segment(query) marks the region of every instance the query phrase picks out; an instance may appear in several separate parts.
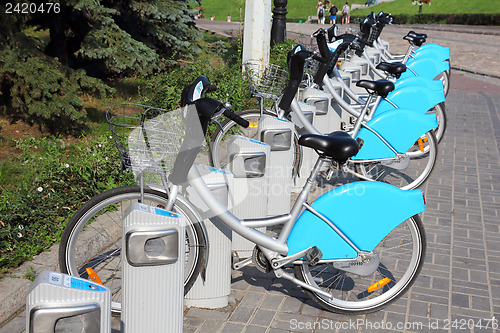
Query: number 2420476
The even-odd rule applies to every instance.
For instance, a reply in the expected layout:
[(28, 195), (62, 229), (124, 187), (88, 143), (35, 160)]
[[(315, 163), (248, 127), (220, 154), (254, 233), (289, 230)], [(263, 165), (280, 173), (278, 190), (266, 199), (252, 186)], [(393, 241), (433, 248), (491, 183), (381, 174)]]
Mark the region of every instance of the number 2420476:
[(34, 3), (6, 3), (5, 8), (5, 14), (23, 14), (48, 13), (46, 14), (52, 13), (56, 13), (56, 14), (60, 12), (61, 8), (59, 3), (53, 3), (50, 2), (46, 3), (42, 3), (38, 4)]

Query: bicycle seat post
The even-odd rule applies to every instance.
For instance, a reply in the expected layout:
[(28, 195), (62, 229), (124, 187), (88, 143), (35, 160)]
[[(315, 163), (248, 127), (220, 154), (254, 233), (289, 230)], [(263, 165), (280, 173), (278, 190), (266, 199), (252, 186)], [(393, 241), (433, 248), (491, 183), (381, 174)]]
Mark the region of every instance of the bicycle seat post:
[[(359, 131), (362, 123), (369, 110), (369, 107), (374, 97), (374, 95), (373, 94), (369, 94), (368, 98), (361, 112), (354, 125), (353, 134), (351, 135), (355, 136)], [(378, 102), (380, 100), (380, 96), (377, 96), (377, 100)], [(374, 107), (375, 109), (377, 104), (378, 105), (377, 101), (376, 104), (375, 102)], [(374, 111), (370, 110), (370, 114)]]

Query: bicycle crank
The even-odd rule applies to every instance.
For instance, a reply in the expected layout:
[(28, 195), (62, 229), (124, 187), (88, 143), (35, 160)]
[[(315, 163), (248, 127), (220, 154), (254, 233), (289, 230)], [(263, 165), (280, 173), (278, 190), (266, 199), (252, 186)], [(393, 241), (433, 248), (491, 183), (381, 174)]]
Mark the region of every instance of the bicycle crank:
[(270, 263), (258, 246), (255, 246), (252, 255), (252, 260), (256, 266), (258, 270), (262, 272), (267, 273), (271, 272), (272, 268)]

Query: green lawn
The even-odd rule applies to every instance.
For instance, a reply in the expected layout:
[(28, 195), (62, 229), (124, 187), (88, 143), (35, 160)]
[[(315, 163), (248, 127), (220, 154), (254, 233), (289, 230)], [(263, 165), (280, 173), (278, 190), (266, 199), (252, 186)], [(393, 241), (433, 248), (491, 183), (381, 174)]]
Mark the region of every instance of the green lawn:
[[(432, 0), (432, 6), (423, 5), (423, 13), (462, 14), (485, 13), (500, 13), (500, 9), (499, 0)], [(205, 15), (207, 19), (213, 14), (216, 20), (226, 20), (227, 15), (230, 14), (233, 21), (244, 21), (245, 0), (202, 0), (202, 5), (205, 9)], [(412, 0), (397, 0), (389, 3), (384, 3), (365, 9), (353, 11), (353, 15), (363, 15), (368, 13), (372, 10), (376, 12), (383, 11), (389, 12), (393, 14), (414, 14), (418, 13), (418, 6), (412, 5)], [(317, 2), (313, 0), (288, 0), (287, 10), (288, 10), (287, 18), (295, 20), (304, 20), (311, 15), (316, 15), (316, 6)], [(345, 1), (336, 0), (332, 2), (340, 9)], [(365, 4), (366, 0), (357, 0), (353, 1), (348, 1), (350, 5), (353, 3)]]
[[(462, 0), (431, 0), (431, 5), (423, 4), (422, 7), (422, 13), (427, 14), (476, 14), (481, 13), (485, 14), (500, 13), (500, 6), (498, 0), (484, 0), (480, 1)], [(363, 15), (367, 14), (371, 11), (377, 12), (381, 11), (388, 12), (395, 15), (402, 14), (417, 14), (419, 5), (412, 5), (412, 0), (395, 0), (397, 1), (383, 3), (366, 9), (357, 10), (352, 13), (355, 15)]]
[[(244, 21), (245, 4), (245, 0), (202, 0), (202, 5), (205, 9), (205, 17), (209, 19), (211, 15), (214, 15), (216, 20), (221, 21), (226, 20), (228, 14), (230, 14), (233, 21)], [(308, 16), (316, 16), (316, 9), (317, 1), (311, 0), (288, 0), (287, 9), (288, 11), (287, 18), (297, 20), (306, 20)], [(330, 0), (330, 3), (334, 3), (340, 11), (345, 1), (338, 0), (333, 2)], [(366, 0), (355, 0), (353, 1), (348, 1), (350, 5), (353, 3), (365, 4)], [(273, 3), (271, 8), (274, 8)]]

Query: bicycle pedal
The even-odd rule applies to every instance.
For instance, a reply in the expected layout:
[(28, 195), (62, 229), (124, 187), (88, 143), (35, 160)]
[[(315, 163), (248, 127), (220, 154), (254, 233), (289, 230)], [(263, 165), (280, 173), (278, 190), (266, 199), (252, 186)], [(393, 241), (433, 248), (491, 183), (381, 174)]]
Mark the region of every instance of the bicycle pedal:
[(322, 257), (322, 253), (320, 249), (316, 246), (313, 247), (307, 251), (304, 257), (309, 264), (313, 265), (313, 266), (317, 264)]

